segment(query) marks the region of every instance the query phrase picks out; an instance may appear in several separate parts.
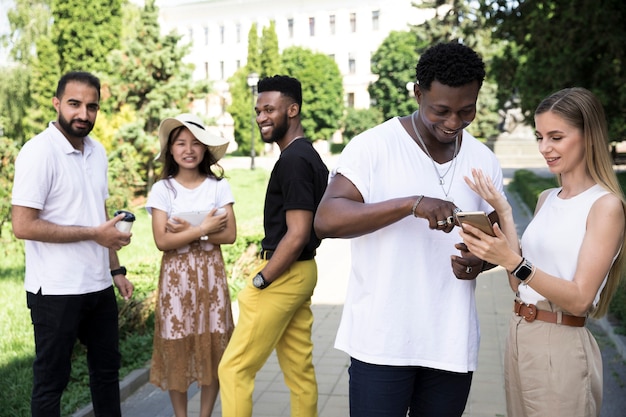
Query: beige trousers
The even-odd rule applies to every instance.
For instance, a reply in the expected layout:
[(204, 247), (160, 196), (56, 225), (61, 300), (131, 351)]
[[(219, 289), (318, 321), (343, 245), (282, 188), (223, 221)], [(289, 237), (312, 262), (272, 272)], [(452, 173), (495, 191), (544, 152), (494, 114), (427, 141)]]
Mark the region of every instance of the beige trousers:
[[(507, 410), (507, 417), (591, 417), (600, 415), (603, 384), (602, 359), (596, 340), (586, 327), (574, 327), (535, 320), (530, 323), (513, 313), (511, 319), (504, 361)], [(540, 302), (537, 307), (543, 310), (558, 311), (556, 306), (552, 307), (546, 302)]]

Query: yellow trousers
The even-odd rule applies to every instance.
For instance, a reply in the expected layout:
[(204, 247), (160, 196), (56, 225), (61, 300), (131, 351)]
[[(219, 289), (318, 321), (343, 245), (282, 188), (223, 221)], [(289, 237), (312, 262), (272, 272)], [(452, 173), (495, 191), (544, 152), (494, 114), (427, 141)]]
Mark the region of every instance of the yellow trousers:
[[(250, 280), (238, 296), (239, 316), (237, 324), (218, 368), (222, 413), (222, 417), (252, 417), (252, 400), (255, 376), (265, 363), (273, 350), (276, 349), (277, 356), (286, 384), (290, 391), (291, 417), (317, 417), (317, 407), (318, 391), (312, 355), (313, 347), (311, 336), (313, 317), (311, 306), (311, 297), (317, 281), (317, 266), (315, 260), (296, 262), (267, 288), (260, 290), (254, 287)], [(264, 262), (255, 273), (262, 269), (266, 262)]]

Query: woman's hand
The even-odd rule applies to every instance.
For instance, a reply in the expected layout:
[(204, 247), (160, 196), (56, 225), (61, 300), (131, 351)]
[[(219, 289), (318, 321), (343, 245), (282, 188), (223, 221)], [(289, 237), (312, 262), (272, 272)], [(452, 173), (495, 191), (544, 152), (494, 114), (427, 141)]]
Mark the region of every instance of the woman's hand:
[(465, 176), (464, 179), (468, 186), (492, 206), (498, 214), (499, 216), (503, 216), (507, 211), (512, 211), (511, 206), (503, 195), (495, 187), (491, 179), (484, 174), (482, 170), (473, 168), (472, 171), (473, 181)]
[(479, 229), (468, 224), (464, 224), (459, 232), (459, 234), (470, 252), (481, 259), (492, 264), (500, 265), (506, 268), (514, 268), (519, 255), (512, 251), (509, 245), (509, 242), (497, 223), (493, 227), (496, 237), (490, 236)]

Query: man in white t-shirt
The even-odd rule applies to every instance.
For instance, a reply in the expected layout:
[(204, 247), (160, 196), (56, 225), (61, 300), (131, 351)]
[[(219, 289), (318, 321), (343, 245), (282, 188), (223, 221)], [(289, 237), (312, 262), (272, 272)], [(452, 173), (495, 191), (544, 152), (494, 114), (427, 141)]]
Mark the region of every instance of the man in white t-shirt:
[(410, 115), (393, 118), (353, 138), (341, 154), (315, 218), (315, 230), (319, 238), (335, 237), (352, 238), (352, 263), (346, 299), (335, 346), (351, 355), (350, 378), (350, 416), (355, 417), (405, 417), (409, 409), (411, 415), (442, 417), (461, 416), (464, 410), (477, 360), (480, 335), (474, 293), (476, 276), (489, 266), (468, 252), (454, 229), (456, 225), (455, 215), (459, 210), (492, 213), (493, 209), (466, 185), (463, 176), (471, 176), (471, 168), (481, 168), (502, 191), (502, 172), (495, 154), (464, 130), (475, 117), (477, 99), (485, 74), (483, 61), (472, 49), (457, 43), (436, 44), (424, 52), (417, 65), (414, 90), (419, 110)]
[(16, 159), (14, 184), (12, 194), (12, 223), (15, 236), (25, 240), (25, 287), (34, 330), (36, 356), (33, 366), (33, 383), (31, 411), (33, 417), (60, 417), (60, 398), (69, 381), (72, 349), (77, 339), (86, 346), (93, 406), (96, 415), (120, 416), (118, 311), (112, 281), (126, 300), (132, 296), (134, 286), (126, 277), (126, 269), (120, 265), (116, 251), (130, 243), (131, 234), (118, 230), (114, 225), (126, 215), (121, 214), (108, 221), (105, 202), (108, 197), (106, 153), (103, 146), (88, 136), (94, 125), (99, 108), (100, 84), (98, 78), (87, 72), (69, 72), (60, 79), (53, 102), (58, 118), (43, 132), (26, 142)]

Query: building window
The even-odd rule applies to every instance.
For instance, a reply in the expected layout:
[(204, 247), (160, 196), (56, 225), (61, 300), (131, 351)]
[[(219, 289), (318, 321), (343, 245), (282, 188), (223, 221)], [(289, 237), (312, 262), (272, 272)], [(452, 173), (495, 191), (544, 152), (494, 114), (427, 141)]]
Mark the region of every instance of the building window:
[(352, 33), (356, 32), (356, 13), (350, 13), (350, 29)]
[(333, 35), (335, 34), (336, 28), (335, 15), (330, 15), (329, 18), (329, 20), (330, 34)]
[(236, 69), (239, 69), (241, 66), (241, 60), (237, 59), (239, 60), (236, 60)]
[(188, 28), (188, 33), (189, 41), (192, 42), (193, 42), (193, 28)]
[(225, 28), (222, 24), (220, 27), (220, 43), (223, 44), (225, 43)]
[(329, 54), (328, 57), (332, 59), (334, 62), (335, 60), (335, 54)]
[(220, 80), (224, 80), (225, 78), (225, 70), (224, 61), (220, 61)]
[(204, 28), (204, 44), (207, 45), (209, 44), (209, 29), (206, 25)]
[(310, 17), (309, 20), (309, 28), (310, 36), (315, 36), (315, 19), (314, 17)]
[(208, 62), (204, 62), (205, 78), (208, 79), (209, 79), (209, 64)]
[(348, 93), (347, 96), (347, 107), (352, 108), (354, 108), (355, 102), (355, 94), (353, 93)]
[(238, 44), (241, 43), (241, 24), (238, 23), (236, 26), (236, 41)]
[(294, 37), (294, 20), (295, 19), (292, 18), (288, 19), (288, 29), (289, 37), (292, 38)]
[(379, 26), (380, 10), (375, 10), (373, 11), (372, 12), (372, 30), (377, 31), (379, 30)]
[(351, 74), (355, 74), (356, 72), (356, 63), (355, 59), (351, 54), (349, 57), (349, 64), (348, 62), (349, 69), (349, 73)]

